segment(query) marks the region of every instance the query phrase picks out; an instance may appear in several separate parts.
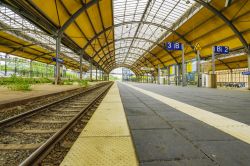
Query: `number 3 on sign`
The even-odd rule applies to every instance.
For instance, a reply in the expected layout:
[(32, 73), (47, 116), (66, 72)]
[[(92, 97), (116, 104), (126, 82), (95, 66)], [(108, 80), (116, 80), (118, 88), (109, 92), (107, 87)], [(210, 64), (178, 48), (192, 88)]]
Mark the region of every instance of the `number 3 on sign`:
[(167, 44), (168, 49), (172, 49), (172, 44), (173, 43), (169, 42)]

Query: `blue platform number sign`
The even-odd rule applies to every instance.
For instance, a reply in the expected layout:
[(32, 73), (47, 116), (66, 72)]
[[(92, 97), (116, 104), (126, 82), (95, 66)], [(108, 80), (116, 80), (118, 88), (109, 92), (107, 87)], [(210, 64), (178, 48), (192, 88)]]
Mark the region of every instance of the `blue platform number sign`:
[(167, 50), (171, 51), (174, 50), (182, 50), (182, 44), (177, 42), (167, 42), (166, 47), (167, 45)]
[(51, 59), (55, 62), (58, 61), (59, 63), (63, 63), (64, 62), (63, 59), (58, 58), (58, 59), (54, 57)]
[(250, 75), (250, 71), (244, 71), (246, 72), (242, 72), (242, 75)]
[(229, 54), (229, 47), (227, 46), (214, 46), (214, 53), (225, 54)]

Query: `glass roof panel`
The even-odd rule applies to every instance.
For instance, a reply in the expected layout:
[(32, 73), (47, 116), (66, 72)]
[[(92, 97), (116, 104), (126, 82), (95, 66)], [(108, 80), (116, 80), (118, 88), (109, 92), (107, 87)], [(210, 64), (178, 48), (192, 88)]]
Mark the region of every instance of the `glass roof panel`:
[[(113, 3), (114, 8), (113, 12), (115, 25), (119, 24), (119, 26), (115, 26), (115, 40), (120, 40), (114, 44), (116, 49), (115, 53), (117, 61), (115, 62), (119, 64), (124, 64), (127, 60), (135, 62), (139, 57), (145, 54), (147, 49), (149, 51), (161, 38), (169, 30), (166, 28), (171, 28), (185, 13), (189, 9), (193, 6), (195, 2), (193, 0), (189, 0), (190, 3), (187, 3), (187, 0), (114, 0)], [(133, 54), (136, 52), (132, 48), (143, 48), (145, 51), (140, 50), (136, 49), (137, 55)], [(127, 47), (127, 49), (123, 49), (123, 55), (120, 54), (120, 48)], [(124, 40), (120, 39), (127, 38)], [(132, 59), (129, 57), (133, 57)], [(123, 58), (120, 57), (123, 56)]]
[[(28, 41), (33, 43), (31, 44), (35, 44), (40, 45), (40, 46), (53, 52), (55, 52), (56, 43), (55, 39), (51, 36), (49, 36), (38, 28), (12, 11), (6, 7), (2, 6), (0, 6), (0, 21), (1, 25), (5, 25), (11, 28), (7, 29), (5, 28), (3, 29), (0, 25), (0, 29), (15, 35), (20, 34), (18, 37), (23, 39), (27, 41), (27, 38), (23, 37), (23, 35), (28, 36), (30, 41)], [(70, 49), (61, 44), (61, 51), (65, 56), (70, 58), (78, 62), (79, 62), (79, 56)], [(88, 65), (88, 61), (83, 60), (83, 64)]]

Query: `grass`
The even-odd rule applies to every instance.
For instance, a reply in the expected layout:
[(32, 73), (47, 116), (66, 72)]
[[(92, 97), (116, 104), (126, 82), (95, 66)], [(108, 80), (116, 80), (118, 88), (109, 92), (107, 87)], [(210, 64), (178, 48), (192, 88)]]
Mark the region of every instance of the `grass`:
[(24, 78), (20, 76), (12, 75), (10, 76), (12, 77), (8, 77), (0, 78), (0, 85), (6, 86), (8, 89), (16, 91), (30, 91), (31, 89), (31, 85), (34, 84), (49, 83), (53, 82), (50, 79), (46, 78)]
[(12, 75), (11, 77), (6, 80), (4, 80), (6, 84), (6, 82), (9, 83), (5, 85), (8, 89), (16, 91), (30, 91), (31, 89), (31, 85), (28, 80), (25, 79), (21, 77), (17, 77), (16, 75)]
[[(24, 78), (20, 76), (12, 75), (10, 76), (12, 77), (6, 77), (0, 78), (0, 85), (6, 86), (8, 89), (16, 91), (30, 91), (31, 89), (31, 85), (34, 84), (51, 83), (53, 81), (47, 78)], [(83, 87), (87, 87), (88, 85), (88, 81), (86, 80), (73, 79), (69, 79), (67, 80), (63, 80), (62, 83), (64, 85), (73, 85), (74, 83), (78, 83), (79, 85)]]
[(64, 80), (63, 83), (63, 85), (73, 85), (74, 81), (69, 79), (68, 80)]
[(78, 84), (83, 87), (87, 87), (88, 85), (88, 81), (86, 80), (78, 80)]

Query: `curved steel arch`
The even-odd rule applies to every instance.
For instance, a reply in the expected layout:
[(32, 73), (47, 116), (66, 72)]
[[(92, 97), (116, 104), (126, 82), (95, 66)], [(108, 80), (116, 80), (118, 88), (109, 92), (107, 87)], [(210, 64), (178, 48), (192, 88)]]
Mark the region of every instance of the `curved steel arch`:
[[(147, 50), (140, 47), (132, 47), (130, 48), (138, 49), (142, 50), (150, 54), (155, 58), (163, 65), (165, 64), (154, 54)], [(115, 42), (113, 41), (111, 42), (104, 46), (105, 47), (107, 47), (111, 44)], [(104, 57), (104, 56), (101, 58), (100, 59), (97, 63), (99, 63)], [(116, 49), (126, 48), (128, 47), (120, 47)], [(115, 50), (111, 50), (109, 53), (113, 52)], [(105, 55), (107, 55), (106, 53)]]
[[(241, 42), (243, 46), (248, 53), (250, 53), (249, 47), (248, 44), (242, 35), (238, 30), (233, 24), (230, 20), (229, 20), (220, 12), (215, 8), (208, 3), (207, 3), (202, 0), (195, 0), (195, 1), (203, 6), (209, 10), (217, 16), (223, 20), (223, 22), (224, 22), (228, 25), (238, 38)], [(194, 51), (195, 51), (194, 47), (191, 43), (191, 42), (186, 39), (185, 38), (184, 36), (183, 35), (183, 40), (185, 39), (185, 42), (186, 42), (190, 45), (193, 50)], [(231, 70), (231, 68), (228, 64), (223, 61), (219, 59), (216, 60), (220, 61), (223, 64), (229, 69)], [(178, 58), (177, 56), (176, 58)]]
[(110, 64), (108, 67), (107, 65), (108, 69), (108, 73), (112, 71), (114, 69), (120, 67), (125, 67), (131, 70), (137, 75), (143, 74), (144, 73), (140, 70), (139, 70), (136, 68), (132, 66), (125, 64), (119, 64), (121, 65), (114, 64)]
[(166, 26), (159, 24), (151, 22), (143, 21), (128, 21), (130, 22), (125, 22), (113, 25), (107, 28), (100, 32), (95, 36), (89, 40), (89, 41), (83, 48), (84, 51), (88, 46), (91, 43), (101, 35), (109, 30), (111, 30), (113, 28), (128, 24), (137, 24), (135, 23), (140, 24), (138, 23), (153, 25), (159, 27), (163, 29), (168, 30), (173, 33), (180, 37), (182, 39), (186, 42), (187, 41), (184, 36), (183, 36), (174, 30)]
[[(85, 51), (88, 46), (96, 39), (101, 35), (111, 29), (118, 26), (118, 25), (120, 26), (125, 24), (123, 23), (119, 23), (121, 24), (117, 24), (109, 27), (100, 32), (95, 36), (91, 39), (89, 41), (83, 48), (83, 51)], [(154, 45), (156, 45), (160, 47), (164, 50), (174, 59), (176, 63), (178, 63), (177, 61), (171, 53), (172, 52), (170, 52), (163, 47), (165, 46), (163, 46), (158, 43), (148, 39), (142, 38), (140, 39), (143, 40), (143, 39), (151, 41)], [(176, 34), (182, 39), (186, 42), (188, 42), (183, 36), (173, 30), (170, 31), (173, 32)], [(131, 37), (132, 40), (135, 37)], [(132, 22), (128, 22), (131, 23), (134, 21), (130, 21)], [(135, 22), (139, 22), (140, 21), (135, 21)], [(149, 23), (151, 22), (147, 22), (145, 23)], [(152, 25), (154, 24), (156, 23), (152, 23)], [(104, 47), (102, 46), (102, 48), (106, 48)], [(167, 67), (164, 65), (163, 63), (164, 67)], [(169, 30), (171, 29), (169, 28), (168, 28)], [(123, 39), (125, 38), (120, 38)], [(190, 45), (190, 42), (189, 43)]]
[[(106, 62), (101, 65), (104, 66), (104, 67), (109, 64), (111, 62), (113, 61), (111, 59), (107, 59), (104, 61)], [(120, 60), (124, 58), (120, 57), (118, 58), (114, 59), (116, 60)], [(139, 60), (140, 64), (146, 65), (143, 63), (145, 62), (140, 61)], [(134, 63), (134, 61), (130, 60), (127, 61), (130, 62)], [(151, 67), (155, 67), (152, 65), (151, 63)], [(107, 63), (108, 63), (108, 64), (107, 64)]]
[[(106, 59), (101, 66), (104, 68), (110, 64), (111, 61), (112, 63), (112, 60), (108, 59)], [(155, 68), (155, 70), (157, 70), (152, 63), (150, 63), (150, 60), (149, 62), (153, 68)], [(145, 65), (145, 63), (141, 61), (139, 61), (141, 65), (142, 64)], [(116, 60), (119, 59), (123, 59), (121, 58), (116, 58)], [(134, 61), (127, 61), (130, 62), (134, 63)], [(109, 62), (109, 60), (110, 60), (110, 61)], [(106, 63), (107, 62), (109, 63)]]
[[(146, 61), (152, 65), (152, 67), (153, 67), (157, 70), (156, 68), (151, 61), (148, 60), (150, 59), (144, 58), (145, 60)], [(98, 63), (102, 60), (103, 64), (108, 60), (104, 60), (103, 62), (103, 59), (105, 56), (106, 55), (108, 54), (105, 54), (102, 58), (102, 59), (98, 59), (100, 60), (96, 63)], [(118, 50), (122, 48), (119, 48), (115, 49), (108, 53), (111, 53), (115, 51), (116, 50)], [(141, 54), (134, 53), (130, 53), (133, 54), (141, 56), (139, 55)], [(122, 53), (117, 54), (119, 55)], [(138, 57), (137, 61), (139, 59)], [(134, 62), (136, 62), (135, 60)]]
[[(106, 59), (105, 63), (101, 64), (103, 65), (101, 66), (105, 68), (107, 65), (111, 64), (109, 63), (113, 61), (109, 59)], [(141, 61), (138, 62), (142, 65), (148, 65), (144, 63), (147, 61), (145, 59), (145, 62)], [(156, 69), (155, 70), (157, 69), (154, 67), (155, 66), (151, 64), (151, 68), (152, 67)], [(134, 63), (134, 61), (127, 61), (130, 62)], [(119, 58), (117, 59), (121, 59), (123, 58)]]
[(67, 29), (72, 22), (74, 22), (77, 17), (84, 12), (89, 8), (94, 5), (98, 3), (100, 1), (98, 0), (91, 0), (91, 1), (84, 5), (69, 18), (57, 32), (57, 36), (62, 36), (63, 32)]
[(248, 53), (250, 53), (249, 46), (247, 42), (243, 36), (239, 31), (233, 24), (230, 20), (226, 18), (223, 14), (214, 7), (208, 3), (207, 3), (202, 0), (193, 0), (196, 1), (198, 3), (199, 3), (210, 11), (223, 20), (223, 22), (224, 22), (228, 25), (238, 38), (241, 42), (243, 46)]
[[(176, 59), (169, 51), (164, 48), (165, 47), (161, 45), (156, 42), (153, 41), (148, 39), (136, 37), (135, 39), (143, 40), (147, 42), (153, 43), (153, 44), (158, 46), (162, 48), (169, 54), (176, 63), (178, 63)], [(103, 46), (97, 51), (93, 57), (93, 59), (99, 54), (102, 49), (108, 46), (113, 42), (113, 43), (119, 41), (124, 40), (133, 39), (133, 37), (125, 37), (127, 38), (123, 38), (117, 39), (115, 40), (110, 43), (107, 44)], [(162, 61), (156, 56), (155, 56), (162, 64), (165, 68), (166, 67)], [(153, 55), (155, 54), (150, 54)]]
[(136, 73), (139, 74), (139, 73), (143, 74), (143, 72), (139, 70), (135, 67), (131, 66), (127, 64), (109, 64), (111, 65), (107, 66), (106, 71), (107, 69), (108, 73), (112, 71), (114, 69), (120, 67), (124, 67), (128, 68), (134, 72), (136, 75)]
[(110, 64), (104, 68), (111, 71), (112, 70), (114, 69), (111, 67), (116, 66), (121, 66), (125, 65), (130, 66), (128, 67), (135, 69), (133, 70), (139, 71), (137, 72), (143, 74), (146, 72), (141, 70), (140, 70), (138, 65), (134, 66), (135, 65), (123, 64), (118, 64), (112, 63), (114, 64)]

